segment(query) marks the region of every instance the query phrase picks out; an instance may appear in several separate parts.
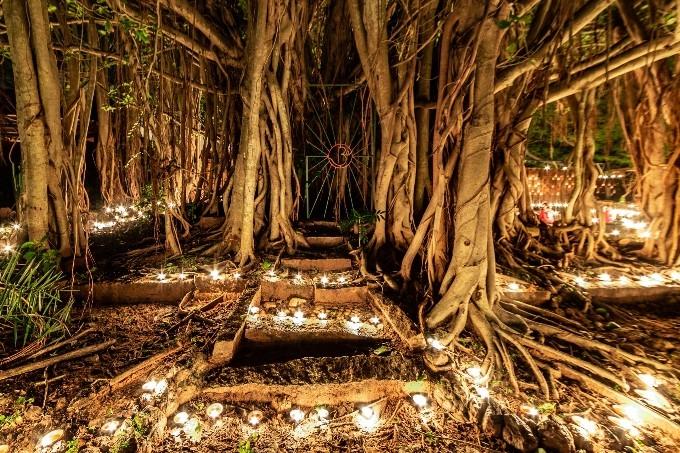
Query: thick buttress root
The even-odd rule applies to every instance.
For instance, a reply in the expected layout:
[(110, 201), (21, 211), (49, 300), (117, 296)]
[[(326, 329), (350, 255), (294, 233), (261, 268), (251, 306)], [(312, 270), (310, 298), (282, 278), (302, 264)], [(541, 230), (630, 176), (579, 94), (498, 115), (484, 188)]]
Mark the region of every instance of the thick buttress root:
[[(671, 367), (652, 359), (626, 352), (609, 345), (589, 339), (580, 325), (548, 310), (519, 302), (504, 299), (495, 304), (490, 304), (485, 297), (479, 297), (481, 291), (471, 290), (465, 285), (452, 286), (443, 298), (444, 304), (437, 304), (424, 321), (428, 328), (440, 330), (445, 326), (439, 340), (449, 354), (459, 347), (460, 334), (467, 328), (484, 343), (486, 353), (481, 366), (481, 377), (477, 382), (489, 381), (495, 370), (505, 370), (510, 384), (518, 395), (521, 387), (517, 377), (516, 365), (509, 352), (516, 351), (533, 375), (543, 396), (548, 399), (555, 395), (554, 377), (564, 374), (564, 369), (577, 373), (587, 372), (591, 376), (627, 391), (629, 386), (618, 371), (628, 366), (643, 364), (661, 371), (672, 371)], [(611, 370), (563, 351), (554, 346), (558, 343), (587, 352), (596, 352), (607, 359), (615, 370)], [(443, 364), (439, 363), (436, 368), (441, 369)]]

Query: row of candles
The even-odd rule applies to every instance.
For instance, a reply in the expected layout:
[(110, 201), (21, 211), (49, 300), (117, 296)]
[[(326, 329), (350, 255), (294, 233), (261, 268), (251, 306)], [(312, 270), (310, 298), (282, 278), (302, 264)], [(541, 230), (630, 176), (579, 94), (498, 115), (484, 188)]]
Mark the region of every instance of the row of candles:
[[(587, 288), (595, 284), (599, 284), (603, 286), (619, 286), (617, 287), (633, 286), (633, 280), (624, 274), (615, 279), (608, 273), (604, 272), (598, 275), (596, 281), (582, 276), (573, 276), (572, 279), (575, 284), (583, 288)], [(680, 271), (676, 270), (670, 270), (667, 276), (657, 272), (637, 277), (637, 284), (644, 287), (649, 287), (660, 286), (669, 283), (675, 282), (680, 283)]]
[[(299, 308), (290, 317), (284, 310), (279, 310), (273, 318), (275, 321), (283, 323), (289, 321), (298, 326), (305, 324), (308, 320), (304, 311)], [(349, 330), (356, 331), (360, 329), (364, 326), (364, 323), (359, 315), (352, 315), (346, 320), (346, 324)], [(329, 314), (325, 311), (322, 310), (315, 315), (322, 326), (325, 326), (329, 320)], [(260, 313), (260, 307), (255, 305), (249, 307), (249, 312), (252, 319), (256, 320)], [(374, 315), (368, 319), (369, 323), (377, 328), (381, 328), (381, 321), (379, 317)]]
[[(614, 405), (613, 410), (618, 414), (607, 418), (633, 437), (640, 437), (640, 432), (638, 428), (644, 425), (644, 418), (639, 408), (632, 404)], [(662, 383), (655, 376), (645, 373), (636, 375), (645, 388), (635, 390), (647, 403), (655, 407), (666, 410), (670, 409), (670, 402), (655, 389)], [(182, 410), (174, 414), (172, 421), (174, 426), (169, 433), (178, 440), (183, 432), (192, 439), (200, 432), (202, 421), (199, 417)], [(318, 406), (308, 413), (301, 407), (293, 407), (288, 414), (293, 425), (298, 426), (308, 417), (310, 422), (323, 425), (329, 422), (330, 413), (326, 407)], [(359, 406), (354, 418), (357, 427), (364, 431), (374, 431), (380, 423), (379, 409), (373, 404)], [(164, 379), (151, 379), (142, 385), (141, 401), (148, 402), (161, 397), (168, 390), (168, 382)], [(465, 371), (466, 376), (472, 381), (478, 398), (485, 400), (492, 396), (486, 385), (482, 370), (479, 366), (470, 366)], [(601, 431), (596, 421), (576, 415), (571, 418), (585, 438), (597, 436)], [(55, 429), (44, 435), (38, 442), (38, 448), (47, 448), (62, 440), (65, 434), (64, 429)], [(116, 435), (120, 430), (130, 429), (126, 424), (116, 417), (105, 422), (100, 429), (103, 434), (110, 436)], [(414, 393), (409, 396), (415, 407), (422, 411), (428, 410), (431, 406), (428, 397), (422, 393)], [(251, 410), (246, 417), (246, 423), (254, 429), (264, 421), (264, 413), (259, 410)], [(223, 404), (216, 402), (207, 406), (205, 413), (208, 418), (214, 421), (220, 417), (224, 410)], [(521, 407), (528, 417), (536, 418), (540, 417), (540, 412), (535, 406), (526, 404)], [(433, 349), (441, 351), (447, 348), (438, 340), (431, 336), (427, 342)]]
[[(343, 274), (335, 276), (325, 274), (311, 278), (311, 283), (317, 283), (324, 287), (329, 286), (340, 286), (348, 284), (350, 280)], [(207, 277), (214, 281), (223, 281), (228, 279), (235, 280), (239, 280), (241, 276), (240, 272), (226, 273), (222, 273), (218, 268), (214, 268), (208, 272)], [(179, 280), (186, 280), (195, 274), (183, 271), (177, 274), (169, 273), (162, 269), (156, 275), (157, 280), (163, 283), (170, 281), (175, 277)], [(310, 280), (298, 272), (291, 279), (294, 284), (299, 285), (306, 284)], [(278, 281), (282, 278), (273, 270), (269, 270), (264, 274), (268, 281)]]
[[(644, 418), (641, 410), (634, 404), (614, 404), (613, 409), (618, 416), (609, 416), (608, 419), (630, 435), (636, 438), (640, 436), (640, 432), (638, 428), (644, 426)], [(635, 393), (641, 397), (651, 406), (667, 411), (671, 409), (670, 402), (655, 389), (662, 383), (654, 376), (647, 373), (638, 373), (637, 378), (644, 387), (635, 389)], [(465, 374), (475, 385), (475, 389), (479, 398), (486, 399), (491, 398), (491, 393), (486, 385), (482, 370), (479, 366), (471, 366), (465, 370)], [(580, 432), (585, 438), (594, 437), (600, 433), (600, 429), (596, 421), (576, 415), (570, 418), (577, 426)], [(539, 418), (540, 412), (534, 405), (524, 404), (521, 409), (531, 418)], [(428, 337), (427, 342), (432, 349), (439, 351), (447, 350), (446, 346), (434, 337)]]

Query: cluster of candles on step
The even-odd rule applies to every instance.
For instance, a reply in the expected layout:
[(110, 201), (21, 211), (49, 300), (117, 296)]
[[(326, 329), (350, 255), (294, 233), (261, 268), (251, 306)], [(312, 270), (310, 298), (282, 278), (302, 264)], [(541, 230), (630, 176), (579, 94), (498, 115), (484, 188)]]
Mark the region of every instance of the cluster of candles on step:
[[(631, 403), (613, 405), (613, 410), (618, 416), (609, 416), (608, 419), (633, 438), (640, 437), (640, 432), (638, 428), (644, 425), (644, 415), (638, 403), (631, 399)], [(662, 383), (656, 377), (647, 373), (638, 373), (637, 377), (643, 387), (634, 390), (648, 405), (667, 411), (671, 410), (671, 403), (655, 389)], [(476, 393), (476, 397), (482, 400), (487, 400), (492, 396), (486, 384), (481, 368), (477, 366), (471, 366), (465, 370), (465, 375), (472, 380)], [(600, 428), (594, 420), (574, 414), (571, 419), (577, 426), (581, 435), (585, 438), (596, 437), (600, 432)], [(433, 350), (442, 351), (447, 349), (443, 343), (434, 337), (429, 337), (426, 342)], [(541, 412), (533, 405), (523, 405), (522, 409), (529, 417), (538, 418)]]
[[(641, 436), (638, 427), (644, 426), (644, 413), (635, 403), (612, 406), (617, 416), (608, 417), (610, 421), (634, 438)], [(183, 433), (193, 440), (199, 440), (203, 422), (200, 417), (181, 410), (173, 415), (170, 433), (177, 441)], [(326, 426), (330, 421), (330, 412), (325, 406), (318, 406), (308, 412), (302, 407), (293, 407), (288, 414), (290, 421), (297, 429), (308, 419), (311, 429)], [(636, 375), (644, 387), (634, 391), (650, 405), (663, 410), (670, 410), (670, 402), (655, 389), (662, 383), (652, 375), (644, 373)], [(380, 423), (380, 409), (374, 404), (366, 404), (358, 407), (354, 414), (354, 422), (359, 429), (368, 432), (375, 431)], [(150, 401), (163, 395), (168, 390), (168, 382), (164, 379), (158, 380), (152, 379), (143, 384), (141, 397), (142, 401)], [(578, 415), (574, 415), (570, 418), (584, 438), (597, 437), (602, 429), (594, 420)], [(466, 369), (466, 374), (474, 384), (478, 399), (487, 400), (491, 397), (488, 387), (483, 384), (484, 379), (481, 367), (473, 366)], [(41, 437), (37, 445), (38, 451), (44, 451), (53, 447), (63, 440), (66, 432), (62, 429), (55, 429)], [(123, 430), (130, 429), (127, 423), (119, 418), (108, 419), (99, 429), (104, 435), (113, 436)], [(413, 405), (423, 414), (431, 409), (428, 397), (422, 393), (414, 393), (410, 395)], [(261, 425), (266, 420), (261, 410), (252, 410), (247, 415), (244, 424), (254, 429)], [(223, 404), (216, 402), (207, 406), (205, 413), (207, 418), (215, 422), (220, 418), (224, 410)], [(533, 405), (523, 405), (522, 409), (528, 417), (538, 419), (541, 412)], [(443, 350), (446, 346), (431, 336), (427, 341), (432, 349)]]
[[(321, 405), (311, 409), (295, 406), (284, 416), (292, 424), (295, 436), (303, 437), (309, 434), (315, 429), (328, 427), (331, 421), (331, 413), (327, 407)], [(195, 434), (200, 433), (203, 422), (200, 416), (182, 410), (173, 414), (170, 435), (179, 441), (183, 432), (188, 438), (196, 440)], [(380, 426), (381, 416), (379, 406), (373, 403), (358, 406), (352, 415), (354, 423), (362, 432), (373, 432)], [(250, 430), (259, 429), (266, 421), (264, 413), (260, 410), (255, 409), (248, 412), (244, 420), (244, 427)], [(225, 409), (223, 404), (216, 402), (207, 406), (205, 410), (205, 417), (213, 426), (221, 426), (220, 419)], [(430, 403), (428, 397), (422, 393), (415, 393), (410, 395), (412, 404), (420, 411), (424, 413), (430, 411)]]
[(614, 279), (609, 273), (605, 272), (599, 274), (596, 279), (589, 279), (583, 276), (573, 276), (572, 280), (574, 284), (582, 288), (588, 288), (594, 285), (619, 287), (631, 287), (637, 285), (644, 287), (648, 287), (661, 286), (667, 283), (680, 283), (680, 270), (675, 269), (667, 272), (667, 274), (656, 272), (645, 275), (638, 276), (637, 280), (633, 280), (629, 277), (625, 275), (621, 275)]
[[(341, 286), (349, 284), (350, 280), (345, 274), (331, 275), (325, 273), (323, 274), (312, 278), (310, 282), (319, 284), (323, 287), (330, 286)], [(298, 271), (291, 279), (293, 284), (298, 285), (308, 284), (308, 278)], [(280, 276), (272, 268), (265, 273), (265, 278), (271, 281), (276, 281), (280, 280)]]
[[(273, 319), (278, 322), (284, 322), (290, 320), (296, 325), (300, 326), (306, 323), (308, 320), (304, 311), (298, 308), (290, 317), (284, 310), (279, 310)], [(360, 330), (364, 325), (364, 323), (359, 315), (352, 314), (346, 322), (346, 326), (352, 331)], [(322, 326), (326, 326), (326, 325), (330, 319), (327, 311), (321, 311), (317, 313), (318, 322)], [(258, 317), (261, 311), (259, 306), (255, 305), (251, 305), (248, 310), (250, 315), (254, 318)], [(375, 315), (369, 318), (369, 323), (377, 328), (380, 328), (381, 320), (379, 317)]]

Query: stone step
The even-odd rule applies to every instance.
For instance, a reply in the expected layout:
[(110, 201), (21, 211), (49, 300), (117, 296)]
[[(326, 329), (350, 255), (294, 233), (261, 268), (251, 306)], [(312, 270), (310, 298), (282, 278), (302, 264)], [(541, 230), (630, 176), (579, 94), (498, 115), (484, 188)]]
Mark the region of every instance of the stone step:
[(303, 271), (309, 271), (330, 272), (351, 270), (353, 266), (351, 258), (282, 258), (281, 262), (283, 266), (292, 269)]
[(305, 238), (310, 246), (310, 247), (318, 249), (333, 248), (341, 246), (347, 243), (347, 239), (342, 236), (305, 236)]

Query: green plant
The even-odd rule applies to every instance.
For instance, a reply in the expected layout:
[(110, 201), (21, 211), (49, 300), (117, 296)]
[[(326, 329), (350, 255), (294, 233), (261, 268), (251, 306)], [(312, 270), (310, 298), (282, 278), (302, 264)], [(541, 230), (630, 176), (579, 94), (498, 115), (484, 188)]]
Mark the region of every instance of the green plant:
[(23, 396), (19, 396), (14, 404), (14, 412), (8, 415), (0, 414), (0, 428), (11, 425), (18, 419), (28, 406), (29, 406), (34, 402), (33, 398), (27, 398)]
[(381, 211), (369, 212), (360, 212), (353, 209), (348, 218), (340, 222), (340, 229), (344, 232), (352, 232), (358, 235), (359, 241), (359, 246), (365, 245), (368, 241), (370, 231), (372, 230), (377, 220), (383, 219), (385, 214)]
[(66, 444), (66, 448), (65, 453), (78, 453), (80, 449), (80, 442), (76, 439), (71, 439), (73, 440), (69, 440)]
[(257, 440), (257, 436), (258, 435), (254, 434), (247, 439), (240, 442), (238, 446), (238, 453), (253, 453), (255, 452), (254, 448), (252, 444)]
[(25, 245), (20, 248), (22, 253), (14, 253), (5, 258), (0, 258), (0, 335), (13, 334), (15, 344), (24, 345), (31, 340), (40, 339), (63, 332), (69, 319), (73, 300), (61, 301), (59, 288), (62, 275), (56, 268), (53, 254), (49, 252), (42, 252), (33, 245)]

